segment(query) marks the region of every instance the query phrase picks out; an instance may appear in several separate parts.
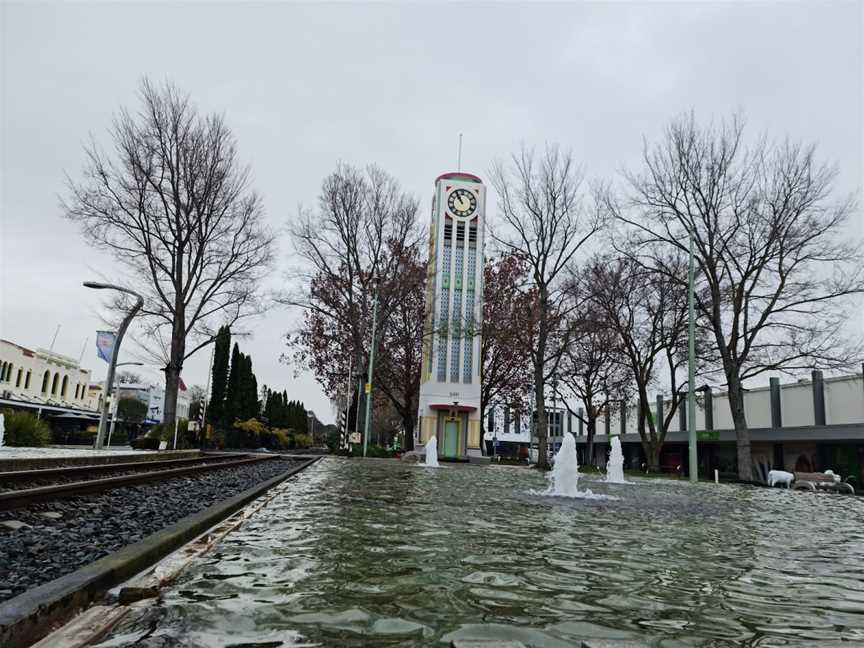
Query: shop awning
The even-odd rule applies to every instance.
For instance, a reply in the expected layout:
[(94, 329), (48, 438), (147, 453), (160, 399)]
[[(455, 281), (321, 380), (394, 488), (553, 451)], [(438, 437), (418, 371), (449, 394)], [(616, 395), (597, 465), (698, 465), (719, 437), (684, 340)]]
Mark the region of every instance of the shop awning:
[(445, 403), (441, 404), (430, 404), (429, 407), (434, 410), (443, 410), (461, 412), (472, 412), (477, 410), (477, 407), (468, 405), (464, 405), (451, 403)]

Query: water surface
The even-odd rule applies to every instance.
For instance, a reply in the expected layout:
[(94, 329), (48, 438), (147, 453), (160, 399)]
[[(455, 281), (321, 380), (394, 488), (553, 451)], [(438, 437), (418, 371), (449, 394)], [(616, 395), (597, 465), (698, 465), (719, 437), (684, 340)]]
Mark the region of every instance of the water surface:
[(856, 497), (645, 479), (629, 486), (586, 481), (582, 486), (621, 498), (614, 501), (540, 497), (529, 493), (545, 488), (543, 476), (524, 468), (451, 465), (433, 471), (393, 461), (326, 458), (299, 475), (290, 488), (190, 568), (165, 593), (161, 604), (131, 615), (98, 646), (169, 646), (273, 648), (288, 646), (446, 646), (451, 639), (515, 639), (536, 647), (566, 647), (591, 639), (643, 641), (648, 646), (864, 646), (864, 530), (861, 522), (862, 504)]

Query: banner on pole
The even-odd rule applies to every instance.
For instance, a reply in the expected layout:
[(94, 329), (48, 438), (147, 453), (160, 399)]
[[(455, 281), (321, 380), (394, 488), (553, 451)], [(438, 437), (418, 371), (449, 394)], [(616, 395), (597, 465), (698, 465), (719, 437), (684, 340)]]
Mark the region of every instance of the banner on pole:
[(116, 337), (115, 333), (111, 331), (97, 331), (96, 344), (98, 357), (110, 363)]

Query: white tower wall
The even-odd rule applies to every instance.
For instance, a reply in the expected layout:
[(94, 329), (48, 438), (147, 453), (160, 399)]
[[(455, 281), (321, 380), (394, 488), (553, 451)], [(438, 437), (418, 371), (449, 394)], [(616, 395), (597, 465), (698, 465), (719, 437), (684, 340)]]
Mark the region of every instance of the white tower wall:
[(418, 419), (418, 445), (424, 445), (433, 436), (437, 436), (439, 456), (460, 459), (481, 454), (480, 388), (481, 374), (480, 354), (484, 258), (483, 251), (483, 234), (485, 210), (485, 187), (478, 177), (463, 173), (447, 173), (436, 179), (430, 227), (430, 243), (426, 290), (426, 315)]

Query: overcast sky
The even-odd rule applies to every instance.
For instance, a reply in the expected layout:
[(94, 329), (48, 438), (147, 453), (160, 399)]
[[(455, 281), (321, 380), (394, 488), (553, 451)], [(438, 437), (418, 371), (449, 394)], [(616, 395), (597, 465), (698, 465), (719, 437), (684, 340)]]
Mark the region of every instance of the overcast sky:
[[(492, 161), (526, 144), (553, 142), (572, 149), (590, 177), (605, 177), (638, 164), (642, 138), (655, 139), (672, 116), (693, 109), (702, 121), (744, 113), (751, 137), (760, 133), (817, 143), (820, 156), (839, 165), (838, 191), (860, 193), (864, 144), (862, 125), (862, 2), (743, 2), (514, 4), (387, 4), (313, 5), (262, 3), (106, 4), (2, 3), (2, 128), (0, 257), (0, 336), (28, 347), (48, 347), (58, 324), (62, 326), (54, 350), (77, 357), (89, 336), (83, 364), (104, 377), (105, 364), (95, 358), (94, 330), (101, 327), (99, 294), (81, 287), (81, 282), (112, 270), (106, 256), (85, 246), (76, 226), (62, 219), (57, 197), (64, 192), (64, 172), (77, 178), (83, 162), (82, 145), (91, 133), (101, 140), (120, 106), (135, 107), (140, 77), (171, 81), (189, 93), (202, 112), (222, 112), (238, 139), (240, 156), (251, 165), (253, 185), (263, 196), (270, 224), (283, 229), (302, 204), (313, 205), (322, 179), (340, 160), (359, 165), (374, 162), (395, 175), (420, 201), (426, 222), (434, 177), (455, 167), (458, 132), (464, 133), (463, 169), (485, 177)], [(329, 404), (312, 378), (279, 361), (285, 332), (297, 323), (298, 314), (281, 308), (250, 324), (255, 336), (240, 344), (252, 357), (259, 383), (287, 389), (325, 420), (332, 420)], [(209, 352), (189, 360), (183, 376), (187, 384), (205, 384)], [(272, 284), (280, 284), (292, 248), (283, 238)], [(860, 210), (851, 226), (853, 235), (864, 235)], [(494, 197), (490, 197), (488, 218), (494, 218)]]

